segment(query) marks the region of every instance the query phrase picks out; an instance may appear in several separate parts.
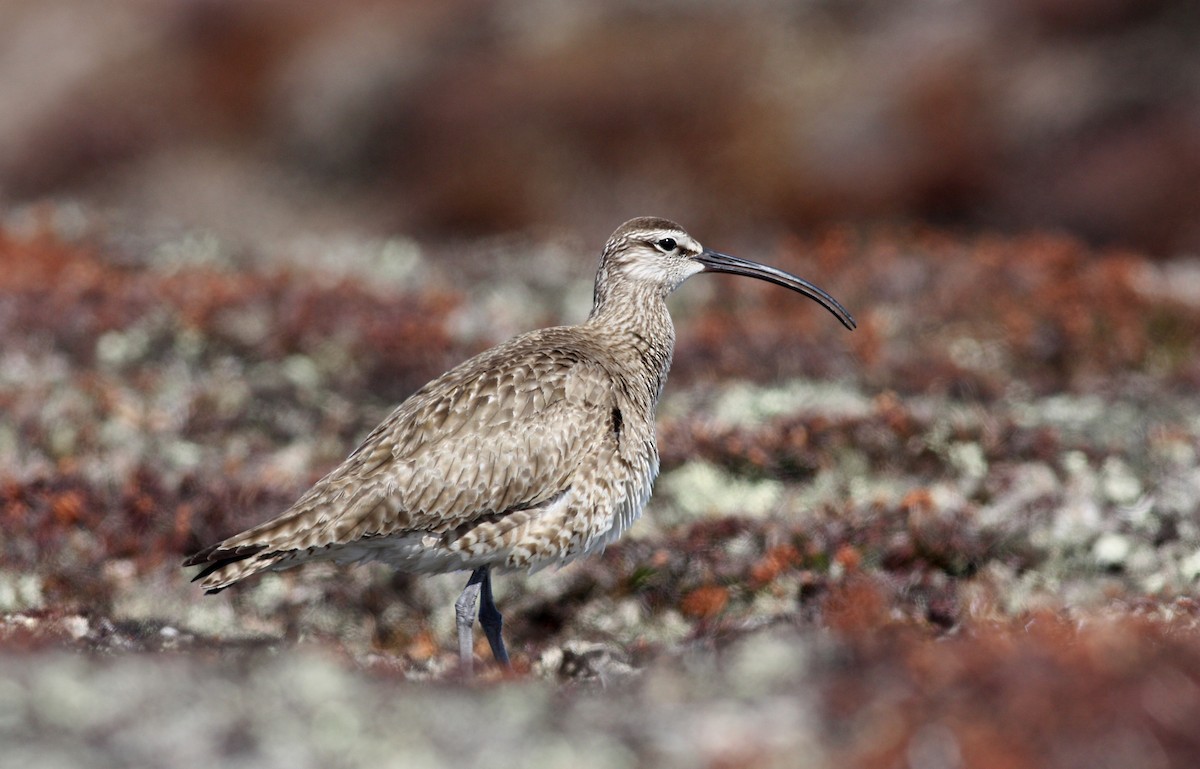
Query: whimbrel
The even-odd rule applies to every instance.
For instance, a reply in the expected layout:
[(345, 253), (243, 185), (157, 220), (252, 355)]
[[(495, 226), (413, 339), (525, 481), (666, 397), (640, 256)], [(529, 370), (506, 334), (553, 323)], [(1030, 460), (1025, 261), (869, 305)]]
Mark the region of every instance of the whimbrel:
[(472, 664), (474, 608), (479, 601), (479, 619), (496, 661), (509, 664), (491, 586), (491, 568), (532, 570), (600, 551), (633, 523), (647, 502), (660, 465), (655, 436), (655, 412), (672, 359), (675, 334), (665, 298), (688, 278), (700, 272), (732, 273), (772, 282), (815, 299), (851, 330), (856, 322), (840, 303), (814, 284), (781, 270), (706, 249), (672, 221), (638, 217), (618, 227), (603, 249), (595, 285), (593, 310), (584, 324), (528, 332), (470, 359), (430, 382), (398, 406), (348, 457), (278, 517), (195, 553), (183, 565), (205, 565), (195, 578), (211, 594), (260, 571), (289, 568), (314, 559), (350, 563), (379, 560), (406, 572), (436, 573), (471, 569), (470, 579), (455, 605), (462, 669), (469, 674)]

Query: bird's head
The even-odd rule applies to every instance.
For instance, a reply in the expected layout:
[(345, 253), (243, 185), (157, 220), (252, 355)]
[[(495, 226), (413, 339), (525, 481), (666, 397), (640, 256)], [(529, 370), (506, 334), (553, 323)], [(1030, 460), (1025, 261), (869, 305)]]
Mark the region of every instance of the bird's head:
[(597, 306), (616, 283), (640, 286), (666, 296), (691, 276), (701, 272), (722, 272), (760, 279), (794, 290), (815, 300), (832, 313), (847, 328), (854, 329), (856, 324), (849, 312), (829, 294), (810, 282), (781, 270), (705, 248), (676, 223), (662, 218), (642, 217), (625, 222), (612, 234), (603, 251), (596, 287)]

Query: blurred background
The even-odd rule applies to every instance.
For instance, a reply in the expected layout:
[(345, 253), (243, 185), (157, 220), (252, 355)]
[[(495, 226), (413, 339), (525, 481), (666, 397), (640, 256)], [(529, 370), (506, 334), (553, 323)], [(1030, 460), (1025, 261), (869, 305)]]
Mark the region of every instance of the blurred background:
[[(561, 0), (4, 0), (0, 5), (0, 743), (13, 766), (369, 766), (776, 767), (823, 767), (1171, 769), (1200, 766), (1200, 46), (1200, 3), (1190, 0), (674, 0), (586, 3)], [(663, 471), (643, 519), (600, 557), (495, 583), (516, 674), (482, 663), (477, 686), (459, 684), (452, 605), (465, 578), (319, 565), (264, 576), (206, 599), (178, 566), (184, 555), (278, 513), (345, 456), (405, 396), (466, 357), (519, 332), (585, 317), (599, 248), (620, 222), (645, 213), (676, 219), (706, 245), (793, 271), (831, 291), (859, 320), (852, 334), (814, 304), (768, 284), (699, 276), (670, 299), (678, 343), (658, 422)]]
[(1061, 227), (1091, 242), (1169, 254), (1200, 248), (1200, 6), (1188, 0), (795, 0), (573, 3), (554, 0), (294, 1), (9, 0), (0, 7), (0, 202), (6, 207), (64, 196), (140, 222), (211, 230), (233, 245), (278, 248), (297, 232), (401, 232), (424, 237), (461, 237), (539, 227), (588, 233), (592, 242), (635, 213), (668, 215), (707, 236), (896, 217), (1004, 231)]

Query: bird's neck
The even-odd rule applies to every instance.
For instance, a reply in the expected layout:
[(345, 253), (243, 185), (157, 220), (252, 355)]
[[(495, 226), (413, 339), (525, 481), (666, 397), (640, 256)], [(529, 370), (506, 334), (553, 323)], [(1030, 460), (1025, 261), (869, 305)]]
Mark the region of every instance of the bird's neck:
[(671, 365), (675, 336), (674, 329), (663, 292), (653, 287), (626, 284), (616, 290), (597, 295), (595, 304), (586, 324), (601, 334), (616, 356), (628, 365), (637, 369), (638, 379), (646, 383), (645, 394), (652, 409), (660, 396)]

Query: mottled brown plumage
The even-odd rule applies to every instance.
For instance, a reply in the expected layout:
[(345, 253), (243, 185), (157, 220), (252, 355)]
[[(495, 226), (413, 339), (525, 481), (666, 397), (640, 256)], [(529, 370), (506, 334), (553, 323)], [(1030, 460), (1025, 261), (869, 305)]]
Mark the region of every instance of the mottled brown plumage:
[(465, 603), (473, 607), (475, 590), (483, 589), (484, 603), (480, 615), (497, 659), (506, 660), (490, 589), (490, 567), (535, 569), (599, 550), (628, 527), (643, 510), (659, 467), (653, 417), (670, 365), (675, 333), (664, 299), (687, 278), (700, 271), (732, 272), (775, 282), (814, 297), (853, 329), (852, 317), (829, 295), (795, 276), (701, 248), (677, 223), (641, 217), (619, 227), (602, 252), (592, 313), (582, 325), (533, 331), (478, 355), (431, 382), (408, 398), (344, 461), (278, 517), (198, 552), (184, 564), (207, 566), (198, 576), (204, 589), (215, 592), (259, 571), (292, 567), (308, 560), (331, 559), (343, 563), (380, 560), (407, 572), (475, 571), (459, 605), (461, 645)]

